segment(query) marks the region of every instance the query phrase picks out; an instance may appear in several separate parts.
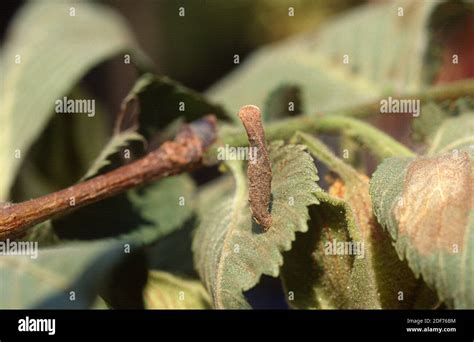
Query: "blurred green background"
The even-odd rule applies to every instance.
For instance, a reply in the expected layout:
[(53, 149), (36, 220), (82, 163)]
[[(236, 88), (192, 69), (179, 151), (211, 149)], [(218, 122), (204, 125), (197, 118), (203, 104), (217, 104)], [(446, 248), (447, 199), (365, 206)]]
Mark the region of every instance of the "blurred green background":
[[(239, 54), (241, 64), (250, 52), (263, 45), (280, 40), (299, 32), (314, 29), (338, 13), (363, 2), (359, 0), (233, 0), (228, 1), (218, 0), (109, 0), (101, 2), (115, 9), (125, 17), (142, 48), (153, 60), (158, 74), (167, 75), (189, 87), (203, 91), (238, 65), (234, 64), (234, 55)], [(118, 57), (116, 60), (107, 62), (92, 71), (86, 78), (85, 83), (88, 89), (103, 98), (108, 109), (115, 113), (122, 99), (133, 84), (135, 74), (132, 66), (125, 66)], [(2, 2), (0, 33), (1, 43), (6, 38), (8, 25), (14, 14), (24, 2), (7, 0)], [(180, 6), (185, 8), (185, 17), (180, 17), (178, 13)], [(295, 17), (288, 16), (289, 6), (294, 8)]]

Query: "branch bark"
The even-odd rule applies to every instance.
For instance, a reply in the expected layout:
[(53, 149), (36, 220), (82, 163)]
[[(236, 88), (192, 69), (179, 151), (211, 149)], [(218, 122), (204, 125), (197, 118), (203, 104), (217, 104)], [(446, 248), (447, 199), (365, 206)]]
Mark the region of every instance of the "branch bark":
[(256, 149), (256, 156), (249, 152), (249, 156), (253, 155), (253, 159), (250, 159), (248, 163), (249, 197), (250, 208), (253, 217), (256, 222), (261, 225), (265, 232), (272, 226), (272, 217), (269, 211), (269, 207), (271, 199), (271, 192), (272, 172), (271, 165), (266, 145), (265, 134), (262, 124), (260, 109), (255, 106), (249, 105), (241, 108), (238, 114), (246, 130), (249, 140), (250, 148)]
[(165, 142), (157, 149), (149, 153), (145, 157), (107, 173), (70, 187), (35, 199), (8, 206), (0, 209), (0, 240), (20, 237), (26, 229), (38, 223), (80, 207), (108, 198), (134, 187), (165, 177), (192, 170), (201, 164), (204, 151), (216, 140), (216, 120), (214, 116), (208, 116), (183, 127), (174, 140)]

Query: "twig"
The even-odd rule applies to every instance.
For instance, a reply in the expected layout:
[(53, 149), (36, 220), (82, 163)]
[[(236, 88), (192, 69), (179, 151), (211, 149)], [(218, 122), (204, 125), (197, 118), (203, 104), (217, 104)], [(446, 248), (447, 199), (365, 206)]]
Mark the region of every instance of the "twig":
[(255, 149), (257, 154), (249, 153), (249, 155), (256, 155), (253, 160), (249, 160), (248, 165), (249, 193), (249, 199), (250, 207), (254, 220), (266, 231), (272, 226), (272, 218), (269, 212), (269, 208), (271, 196), (271, 191), (272, 171), (265, 140), (265, 136), (262, 124), (260, 109), (256, 106), (248, 105), (241, 108), (238, 114), (246, 130), (251, 149)]
[(70, 187), (35, 199), (8, 206), (0, 209), (0, 239), (17, 238), (29, 227), (63, 213), (110, 197), (142, 184), (168, 176), (191, 170), (200, 165), (204, 150), (213, 143), (216, 137), (216, 120), (214, 116), (208, 116), (183, 127), (174, 140), (163, 143), (158, 149), (148, 153), (145, 157), (107, 173)]

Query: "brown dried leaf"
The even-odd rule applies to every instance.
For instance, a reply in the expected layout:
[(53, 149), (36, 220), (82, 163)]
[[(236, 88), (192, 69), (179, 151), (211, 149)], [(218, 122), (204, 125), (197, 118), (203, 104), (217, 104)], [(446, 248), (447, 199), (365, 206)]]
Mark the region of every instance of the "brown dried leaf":
[(392, 158), (384, 161), (375, 173), (371, 182), (371, 194), (375, 213), (379, 222), (390, 232), (400, 258), (407, 258), (410, 267), (417, 275), (421, 274), (426, 282), (436, 289), (440, 298), (449, 305), (458, 308), (474, 308), (474, 264), (473, 163), (467, 152), (464, 151), (414, 159), (406, 158)]

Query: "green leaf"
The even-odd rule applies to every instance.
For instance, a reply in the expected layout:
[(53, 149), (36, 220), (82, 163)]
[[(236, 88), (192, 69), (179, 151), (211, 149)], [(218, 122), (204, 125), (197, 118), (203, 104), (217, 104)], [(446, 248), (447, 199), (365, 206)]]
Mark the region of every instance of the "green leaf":
[(197, 274), (194, 268), (192, 249), (192, 242), (194, 230), (197, 226), (195, 214), (184, 224), (184, 226), (180, 229), (176, 230), (160, 239), (153, 244), (145, 247), (149, 268), (152, 269), (170, 272), (191, 278), (196, 278)]
[[(195, 230), (198, 225), (198, 215), (204, 215), (208, 208), (203, 205), (197, 205), (196, 212), (185, 222), (183, 227), (165, 236), (146, 248), (146, 253), (150, 268), (179, 274), (188, 277), (194, 278), (198, 276), (194, 267), (192, 247), (192, 242)], [(200, 187), (200, 191), (196, 195), (194, 203), (214, 203), (220, 199), (224, 192), (234, 192), (234, 184), (232, 176), (228, 175), (210, 182)]]
[(108, 304), (104, 301), (104, 299), (99, 296), (98, 296), (91, 306), (90, 308), (96, 310), (105, 310), (109, 309), (109, 308)]
[(269, 145), (269, 153), (273, 173), (272, 186), (272, 211), (273, 225), (269, 231), (263, 233), (262, 228), (252, 220), (248, 203), (248, 185), (242, 167), (242, 162), (228, 162), (235, 178), (235, 189), (231, 193), (223, 186), (224, 191), (218, 196), (215, 191), (211, 190), (213, 202), (206, 200), (205, 194), (201, 198), (202, 206), (208, 209), (202, 217), (193, 242), (193, 249), (195, 257), (195, 265), (199, 274), (212, 298), (215, 308), (250, 308), (242, 293), (255, 286), (263, 274), (277, 277), (283, 260), (281, 253), (290, 249), (295, 236), (295, 232), (307, 230), (308, 206), (317, 203), (315, 193), (319, 188), (316, 183), (318, 176), (311, 157), (304, 150), (304, 145), (284, 145), (280, 140)]
[(47, 220), (34, 226), (27, 230), (22, 238), (23, 241), (37, 242), (40, 248), (53, 246), (61, 243), (61, 240), (55, 232), (51, 220)]
[(220, 119), (227, 120), (228, 116), (221, 107), (210, 102), (201, 94), (183, 86), (167, 77), (150, 74), (144, 74), (138, 79), (133, 88), (124, 100), (124, 108), (138, 100), (140, 114), (137, 120), (139, 131), (137, 131), (148, 140), (160, 130), (164, 128), (174, 120), (182, 116), (188, 121), (192, 121), (208, 114), (213, 114)]
[(466, 151), (455, 153), (448, 153), (431, 157), (409, 158), (391, 158), (384, 161), (373, 175), (370, 188), (374, 212), (382, 226), (386, 228), (395, 242), (395, 246), (400, 258), (406, 259), (410, 267), (416, 275), (422, 275), (426, 283), (435, 288), (441, 300), (449, 306), (457, 308), (474, 308), (474, 234), (473, 185), (473, 163)]
[(346, 208), (343, 201), (329, 198), (335, 202), (321, 201), (323, 197), (319, 196), (320, 204), (315, 208), (310, 206), (310, 213), (311, 219), (308, 233), (297, 234), (291, 250), (284, 254), (284, 262), (281, 273), (285, 291), (288, 298), (288, 303), (292, 308), (303, 309), (334, 309), (350, 307), (350, 297), (348, 289), (354, 260), (354, 256), (326, 256), (324, 253), (326, 242), (335, 239), (342, 242), (351, 241), (346, 221)]
[[(295, 308), (349, 309), (408, 308), (418, 305), (433, 305), (433, 302), (417, 304), (418, 296), (423, 287), (416, 280), (406, 263), (401, 262), (391, 244), (391, 239), (377, 223), (373, 214), (369, 194), (368, 179), (338, 158), (321, 142), (308, 134), (298, 133), (297, 140), (307, 145), (310, 152), (316, 159), (320, 159), (331, 170), (340, 175), (343, 181), (337, 181), (330, 190), (333, 195), (322, 192), (317, 193), (320, 204), (310, 209), (311, 219), (308, 233), (298, 234), (292, 250), (286, 253), (282, 273), (283, 282), (289, 299), (289, 304)], [(403, 300), (400, 300), (400, 293), (403, 293)]]
[[(92, 305), (105, 284), (110, 280), (114, 268), (119, 266), (125, 260), (124, 245), (120, 243), (111, 241), (100, 241), (102, 242), (71, 244), (58, 248), (38, 249), (37, 259), (26, 255), (5, 255), (0, 258), (0, 278), (2, 282), (2, 291), (0, 291), (0, 308), (5, 309), (29, 309), (33, 308), (76, 309), (86, 309)], [(71, 300), (71, 291), (74, 291), (75, 300)]]
[(146, 309), (211, 309), (211, 302), (209, 296), (200, 281), (182, 278), (165, 272), (151, 271), (148, 277), (148, 283), (144, 290), (144, 300)]
[(192, 178), (186, 174), (166, 178), (156, 182), (155, 186), (149, 186), (142, 189), (133, 190), (129, 192), (129, 198), (140, 214), (141, 219), (147, 223), (142, 225), (151, 231), (148, 236), (144, 236), (142, 232), (138, 232), (130, 236), (133, 240), (133, 236), (141, 237), (144, 243), (155, 240), (160, 237), (167, 235), (177, 229), (181, 228), (186, 221), (190, 218), (194, 210), (195, 204), (194, 200), (195, 184)]
[[(229, 112), (237, 112), (243, 103), (251, 103), (263, 108), (267, 94), (281, 84), (297, 84), (302, 90), (302, 96), (305, 107), (303, 112), (308, 114), (338, 110), (365, 103), (375, 101), (386, 93), (403, 93), (420, 90), (424, 85), (431, 83), (436, 73), (437, 59), (432, 51), (435, 44), (431, 39), (432, 33), (428, 24), (436, 19), (437, 27), (442, 27), (443, 23), (450, 21), (449, 11), (443, 11), (440, 2), (420, 1), (408, 4), (404, 2), (364, 5), (342, 15), (330, 23), (317, 33), (311, 32), (261, 49), (249, 57), (242, 66), (212, 87), (208, 93), (211, 98), (224, 104)], [(461, 10), (466, 6), (460, 2), (450, 3), (450, 10)], [(398, 16), (398, 10), (401, 5), (404, 10), (404, 16)], [(345, 54), (349, 60), (344, 63)]]
[(116, 154), (121, 151), (124, 147), (128, 146), (130, 142), (134, 141), (138, 141), (145, 142), (144, 137), (132, 130), (127, 130), (114, 135), (103, 149), (92, 164), (85, 175), (83, 176), (82, 180), (91, 178), (96, 175), (104, 172), (104, 168), (110, 165), (112, 156)]
[(70, 4), (63, 2), (34, 1), (26, 4), (15, 17), (12, 25), (9, 39), (6, 43), (0, 59), (0, 71), (2, 78), (0, 93), (0, 126), (2, 130), (0, 137), (0, 164), (3, 170), (0, 182), (0, 200), (6, 198), (20, 162), (15, 156), (15, 151), (19, 149), (24, 156), (45, 126), (52, 114), (56, 100), (67, 94), (85, 73), (99, 63), (115, 55), (130, 50), (136, 52), (137, 62), (145, 61), (121, 17), (103, 5), (90, 3), (74, 3), (76, 16), (69, 16)]
[(427, 155), (434, 155), (439, 153), (450, 152), (456, 150), (469, 150), (474, 154), (474, 111), (466, 112), (459, 116), (447, 119), (443, 122), (437, 131), (430, 138), (430, 147)]

